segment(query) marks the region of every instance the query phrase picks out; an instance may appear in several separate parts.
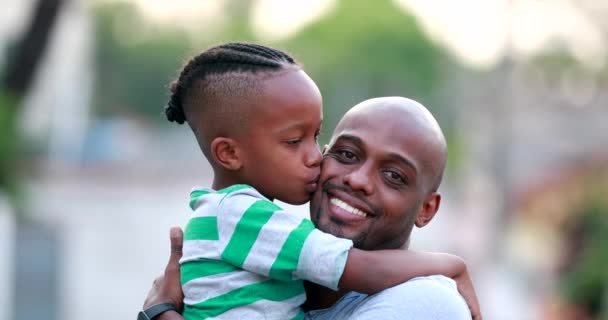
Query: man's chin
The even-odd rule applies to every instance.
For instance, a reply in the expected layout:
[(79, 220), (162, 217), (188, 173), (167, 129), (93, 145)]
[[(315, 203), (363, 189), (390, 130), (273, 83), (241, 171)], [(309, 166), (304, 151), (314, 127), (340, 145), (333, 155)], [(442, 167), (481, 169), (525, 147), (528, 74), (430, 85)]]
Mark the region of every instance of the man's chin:
[(354, 244), (354, 247), (358, 248), (362, 247), (367, 234), (366, 232), (347, 230), (347, 226), (331, 221), (322, 221), (317, 224), (316, 227), (323, 232), (328, 233), (340, 238), (343, 238), (352, 240)]

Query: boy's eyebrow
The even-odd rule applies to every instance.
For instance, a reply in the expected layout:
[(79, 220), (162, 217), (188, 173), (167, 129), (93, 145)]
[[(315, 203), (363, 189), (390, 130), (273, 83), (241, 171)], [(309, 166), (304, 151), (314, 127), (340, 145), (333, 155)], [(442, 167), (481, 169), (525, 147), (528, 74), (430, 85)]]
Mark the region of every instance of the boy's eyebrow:
[[(276, 132), (278, 133), (282, 133), (290, 131), (294, 129), (298, 129), (302, 127), (306, 127), (307, 125), (304, 123), (297, 123), (281, 129)], [(319, 127), (321, 127), (323, 122), (323, 120), (322, 119), (319, 123)]]

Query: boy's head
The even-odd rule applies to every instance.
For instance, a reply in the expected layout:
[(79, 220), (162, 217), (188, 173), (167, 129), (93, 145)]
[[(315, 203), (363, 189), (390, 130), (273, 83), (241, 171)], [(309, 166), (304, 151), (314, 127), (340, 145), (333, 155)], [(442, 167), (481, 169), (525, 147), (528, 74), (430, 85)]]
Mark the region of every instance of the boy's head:
[(252, 185), (269, 198), (275, 198), (290, 203), (299, 204), (308, 201), (310, 193), (316, 189), (321, 157), (316, 140), (322, 121), (322, 102), (320, 92), (314, 83), (286, 53), (259, 45), (236, 43), (230, 43), (208, 49), (189, 61), (171, 86), (172, 96), (165, 110), (168, 120), (180, 123), (188, 122), (204, 154), (214, 169), (214, 188), (223, 188), (233, 184), (244, 183)]

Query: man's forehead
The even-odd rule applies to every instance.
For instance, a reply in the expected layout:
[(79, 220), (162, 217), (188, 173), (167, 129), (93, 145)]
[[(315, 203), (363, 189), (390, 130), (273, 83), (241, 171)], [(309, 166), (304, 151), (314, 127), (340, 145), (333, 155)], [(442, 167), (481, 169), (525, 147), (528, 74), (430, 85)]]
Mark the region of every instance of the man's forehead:
[(334, 132), (334, 136), (339, 135), (341, 131), (346, 130), (372, 131), (382, 135), (388, 138), (399, 140), (404, 137), (414, 138), (420, 142), (424, 141), (431, 142), (434, 140), (443, 140), (441, 130), (434, 118), (426, 108), (419, 103), (413, 100), (401, 97), (381, 97), (367, 100), (355, 106), (349, 110), (338, 124)]
[(389, 141), (396, 143), (406, 140), (409, 138), (423, 136), (425, 131), (412, 117), (402, 113), (392, 113), (381, 109), (376, 112), (369, 110), (362, 110), (362, 112), (348, 112), (340, 122), (334, 131), (333, 138), (337, 138), (344, 135), (355, 136), (367, 143), (376, 143)]

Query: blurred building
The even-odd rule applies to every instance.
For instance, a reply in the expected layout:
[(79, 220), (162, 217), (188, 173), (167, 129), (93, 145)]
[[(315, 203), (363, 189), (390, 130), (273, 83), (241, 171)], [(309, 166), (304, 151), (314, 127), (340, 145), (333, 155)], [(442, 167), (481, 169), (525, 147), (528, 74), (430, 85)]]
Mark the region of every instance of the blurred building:
[[(608, 84), (602, 76), (582, 75), (571, 70), (577, 67), (565, 68), (564, 72), (544, 68), (529, 61), (507, 62), (488, 75), (451, 81), (461, 95), (457, 101), (461, 134), (469, 143), (466, 150), (469, 154), (461, 179), (452, 184), (460, 194), (461, 229), (463, 236), (461, 245), (466, 257), (476, 257), (483, 267), (482, 289), (487, 295), (484, 304), (491, 319), (554, 319), (554, 315), (546, 317), (547, 309), (559, 299), (558, 266), (569, 240), (565, 232), (567, 225), (584, 217), (577, 217), (589, 200), (588, 194), (607, 192), (605, 170), (608, 165), (608, 133), (604, 123), (608, 116)], [(504, 308), (506, 297), (516, 308)]]

